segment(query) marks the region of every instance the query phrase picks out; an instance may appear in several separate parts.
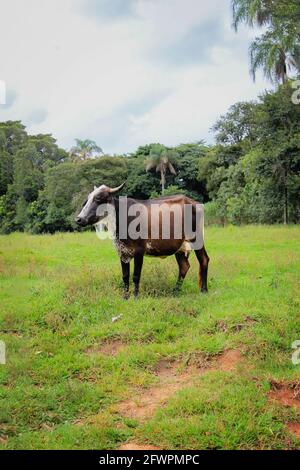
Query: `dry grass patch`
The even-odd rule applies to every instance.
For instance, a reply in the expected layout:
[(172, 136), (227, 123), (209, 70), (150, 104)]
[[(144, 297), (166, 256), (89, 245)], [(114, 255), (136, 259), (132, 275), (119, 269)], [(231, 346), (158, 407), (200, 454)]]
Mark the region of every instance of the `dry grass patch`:
[(158, 447), (145, 444), (140, 444), (133, 442), (129, 442), (124, 444), (118, 447), (118, 450), (124, 450), (128, 451), (137, 450), (137, 451), (142, 450), (162, 450)]
[(99, 345), (94, 345), (86, 350), (85, 353), (89, 355), (102, 354), (106, 356), (116, 356), (122, 351), (125, 349), (126, 345), (121, 339), (110, 339), (104, 341)]

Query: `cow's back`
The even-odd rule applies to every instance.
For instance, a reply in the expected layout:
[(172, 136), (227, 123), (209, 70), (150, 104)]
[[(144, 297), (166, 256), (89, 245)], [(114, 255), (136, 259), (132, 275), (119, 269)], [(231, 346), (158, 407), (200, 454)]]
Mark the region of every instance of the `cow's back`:
[[(184, 195), (177, 195), (173, 196), (163, 196), (155, 199), (143, 200), (139, 200), (131, 198), (127, 198), (127, 210), (129, 215), (127, 220), (128, 238), (122, 241), (123, 245), (129, 249), (132, 253), (141, 252), (147, 255), (152, 256), (166, 257), (174, 254), (179, 251), (187, 253), (191, 250), (189, 238), (185, 232), (184, 221), (184, 209), (185, 205), (192, 206), (191, 211), (195, 213), (197, 202)], [(137, 224), (135, 218), (135, 211), (141, 223)], [(133, 228), (137, 228), (137, 233), (131, 233)], [(143, 223), (144, 230), (140, 230)]]

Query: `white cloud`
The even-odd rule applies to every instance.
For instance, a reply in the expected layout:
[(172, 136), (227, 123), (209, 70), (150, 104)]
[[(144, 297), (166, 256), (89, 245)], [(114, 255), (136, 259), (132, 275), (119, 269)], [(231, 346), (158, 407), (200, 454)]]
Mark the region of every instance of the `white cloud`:
[[(1, 79), (5, 81), (8, 88), (15, 91), (15, 100), (9, 108), (0, 107), (0, 120), (23, 119), (30, 132), (52, 132), (62, 146), (71, 147), (75, 138), (93, 138), (106, 152), (125, 152), (134, 150), (140, 144), (159, 141), (172, 146), (180, 142), (212, 138), (208, 132), (215, 119), (236, 101), (254, 98), (266, 85), (261, 79), (254, 85), (249, 77), (247, 49), (251, 33), (244, 29), (237, 35), (230, 29), (230, 0), (211, 0), (207, 3), (196, 0), (131, 0), (131, 9), (120, 11), (112, 8), (101, 10), (101, 0), (95, 5), (95, 0), (28, 0), (24, 3), (17, 0), (1, 0), (1, 15), (4, 19), (0, 32), (0, 52), (2, 59)], [(188, 62), (184, 60), (192, 47)]]

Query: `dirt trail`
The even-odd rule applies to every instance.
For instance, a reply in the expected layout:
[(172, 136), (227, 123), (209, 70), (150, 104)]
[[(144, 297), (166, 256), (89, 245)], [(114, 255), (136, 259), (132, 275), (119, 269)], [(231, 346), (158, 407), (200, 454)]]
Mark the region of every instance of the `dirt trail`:
[(177, 363), (169, 363), (165, 361), (159, 364), (155, 375), (159, 378), (159, 382), (153, 386), (136, 394), (133, 398), (120, 403), (117, 408), (120, 414), (129, 418), (133, 418), (140, 420), (149, 419), (154, 413), (159, 406), (164, 404), (175, 392), (186, 386), (191, 386), (195, 378), (204, 371), (189, 366), (184, 371), (180, 372)]
[[(221, 370), (227, 372), (234, 371), (243, 359), (241, 351), (237, 350), (230, 350), (223, 353), (211, 362), (201, 361), (202, 366), (192, 365), (184, 366), (176, 362), (170, 362), (166, 360), (160, 361), (156, 368), (155, 375), (159, 378), (158, 383), (147, 389), (136, 393), (134, 397), (122, 402), (117, 405), (116, 411), (124, 417), (135, 419), (141, 422), (151, 418), (159, 407), (164, 406), (169, 399), (178, 391), (188, 386), (192, 386), (197, 378), (209, 371)], [(118, 450), (151, 449), (145, 444), (138, 444), (133, 441), (121, 445)], [(155, 447), (152, 449), (159, 449)]]
[[(186, 362), (176, 362), (164, 359), (157, 364), (154, 374), (157, 378), (157, 382), (149, 388), (137, 390), (133, 391), (132, 397), (116, 405), (115, 409), (116, 413), (128, 418), (135, 419), (141, 423), (151, 418), (158, 409), (166, 404), (171, 397), (178, 391), (186, 387), (192, 386), (198, 377), (210, 371), (234, 372), (240, 366), (242, 366), (245, 361), (241, 350), (237, 349), (226, 350), (220, 355), (214, 357), (202, 355), (192, 354)], [(291, 434), (300, 440), (300, 382), (290, 383), (273, 382), (271, 384), (272, 388), (268, 395), (269, 402), (276, 402), (287, 407), (295, 407), (299, 413), (299, 421), (287, 423), (286, 426)], [(116, 338), (105, 341), (98, 346), (94, 346), (85, 351), (88, 354), (100, 354), (112, 356), (116, 356), (126, 348), (126, 344), (119, 339)], [(140, 443), (133, 440), (122, 444), (118, 448), (118, 450), (163, 450), (158, 447), (145, 443)], [(76, 424), (83, 424), (82, 419)]]
[(210, 370), (219, 370), (228, 372), (233, 371), (242, 360), (242, 356), (240, 350), (231, 350), (225, 352), (219, 356), (215, 362), (197, 367), (197, 365), (192, 365), (186, 366), (183, 370), (181, 365), (176, 362), (170, 362), (166, 360), (160, 361), (156, 369), (155, 374), (159, 379), (158, 383), (149, 388), (138, 393), (132, 398), (118, 404), (117, 409), (118, 413), (129, 418), (133, 418), (141, 421), (152, 417), (156, 410), (167, 402), (171, 396), (181, 389), (187, 386), (192, 386), (196, 378)]

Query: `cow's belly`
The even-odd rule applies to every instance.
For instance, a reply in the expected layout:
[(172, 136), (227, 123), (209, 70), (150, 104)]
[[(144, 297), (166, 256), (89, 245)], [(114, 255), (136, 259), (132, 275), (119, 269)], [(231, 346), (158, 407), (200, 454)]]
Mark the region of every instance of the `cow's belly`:
[(184, 241), (180, 240), (150, 240), (146, 242), (145, 255), (150, 256), (154, 256), (164, 258), (171, 256), (178, 252), (182, 252), (187, 253), (191, 251), (191, 247), (189, 242)]

